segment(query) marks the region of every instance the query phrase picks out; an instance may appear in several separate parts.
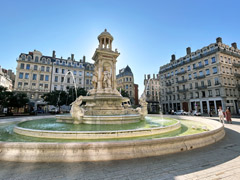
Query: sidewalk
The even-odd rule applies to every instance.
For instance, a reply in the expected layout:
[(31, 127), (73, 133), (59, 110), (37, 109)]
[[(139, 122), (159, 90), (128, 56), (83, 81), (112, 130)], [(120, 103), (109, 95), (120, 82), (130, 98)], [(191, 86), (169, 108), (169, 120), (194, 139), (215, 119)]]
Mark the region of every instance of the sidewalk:
[[(206, 179), (215, 180), (223, 179), (236, 180), (240, 179), (240, 118), (233, 118), (233, 124), (225, 124), (226, 135), (224, 139), (212, 145), (202, 148), (180, 153), (163, 156), (126, 160), (118, 161), (96, 162), (74, 163), (27, 163), (5, 162), (0, 162), (1, 166), (0, 171), (0, 179), (3, 180), (8, 179), (19, 180), (42, 179), (50, 180), (55, 179), (61, 180), (70, 179), (96, 180), (103, 179), (110, 180), (114, 179), (129, 180), (140, 179), (146, 180), (151, 179), (162, 180), (189, 180), (193, 179), (202, 180)], [(202, 117), (184, 116), (171, 116), (177, 118), (191, 119), (204, 118)], [(209, 119), (218, 120), (217, 117), (203, 117)]]

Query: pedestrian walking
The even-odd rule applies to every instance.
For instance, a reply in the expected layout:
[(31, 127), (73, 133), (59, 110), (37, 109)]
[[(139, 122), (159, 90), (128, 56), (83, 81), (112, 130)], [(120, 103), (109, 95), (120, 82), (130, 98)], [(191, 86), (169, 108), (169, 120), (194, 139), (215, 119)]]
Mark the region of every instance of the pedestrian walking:
[(222, 123), (223, 123), (224, 126), (224, 113), (221, 106), (219, 106), (218, 113), (219, 117), (219, 121)]
[(231, 123), (232, 124), (231, 116), (231, 112), (229, 108), (228, 107), (225, 113), (225, 115), (227, 122), (227, 123)]

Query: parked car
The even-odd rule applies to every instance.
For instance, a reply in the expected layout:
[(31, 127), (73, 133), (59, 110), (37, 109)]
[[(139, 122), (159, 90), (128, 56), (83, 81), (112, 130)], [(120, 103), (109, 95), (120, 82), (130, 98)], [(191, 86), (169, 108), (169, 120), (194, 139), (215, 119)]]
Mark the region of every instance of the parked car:
[(179, 110), (173, 113), (176, 115), (187, 115), (189, 114), (185, 111), (183, 110)]
[(53, 114), (59, 113), (59, 109), (57, 108), (53, 108), (48, 111), (51, 113), (55, 113)]
[(194, 111), (193, 114), (195, 116), (201, 116), (201, 113), (196, 111)]
[(43, 115), (44, 111), (43, 109), (39, 109), (38, 108), (37, 113), (42, 113)]

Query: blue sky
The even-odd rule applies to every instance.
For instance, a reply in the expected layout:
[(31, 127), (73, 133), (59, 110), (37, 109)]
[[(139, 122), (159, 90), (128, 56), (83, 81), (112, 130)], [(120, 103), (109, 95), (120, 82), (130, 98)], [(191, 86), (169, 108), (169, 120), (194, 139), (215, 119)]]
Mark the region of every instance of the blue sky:
[(68, 58), (73, 52), (77, 61), (85, 54), (87, 61), (92, 62), (91, 58), (98, 44), (97, 37), (105, 28), (114, 36), (113, 49), (117, 48), (121, 54), (118, 59), (117, 66), (117, 70), (129, 65), (134, 73), (135, 83), (139, 84), (139, 95), (143, 90), (143, 84), (144, 74), (158, 73), (160, 66), (165, 64), (170, 61), (170, 57), (173, 53), (178, 58), (186, 54), (186, 47), (190, 46), (194, 51), (214, 42), (217, 36), (223, 37), (223, 43), (230, 44), (235, 41), (240, 45), (240, 14), (239, 12), (240, 2), (231, 0), (226, 1), (220, 0), (170, 0), (166, 1), (156, 0), (130, 0), (115, 1), (109, 0), (77, 0), (41, 0), (36, 1), (32, 0), (0, 0), (0, 65), (5, 68), (16, 69), (16, 59), (22, 52), (27, 53), (36, 49), (40, 51), (45, 55), (52, 55), (52, 50), (56, 50), (57, 57)]

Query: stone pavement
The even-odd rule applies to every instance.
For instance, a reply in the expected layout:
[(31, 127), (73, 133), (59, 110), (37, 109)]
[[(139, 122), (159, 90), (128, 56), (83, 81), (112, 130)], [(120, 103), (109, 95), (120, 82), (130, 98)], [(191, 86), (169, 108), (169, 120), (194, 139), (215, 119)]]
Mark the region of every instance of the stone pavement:
[[(111, 180), (109, 179), (131, 180), (135, 179), (140, 180), (154, 179), (158, 180), (171, 179), (179, 180), (186, 179), (198, 179), (202, 180), (206, 179), (215, 180), (223, 179), (236, 180), (240, 180), (240, 118), (233, 118), (233, 124), (225, 124), (226, 135), (223, 140), (220, 141), (215, 144), (202, 148), (180, 153), (167, 155), (163, 156), (134, 159), (117, 161), (99, 162), (63, 163), (27, 163), (5, 162), (0, 162), (0, 179), (3, 180), (50, 180), (54, 179), (61, 180), (70, 179), (97, 180), (102, 179)], [(187, 119), (199, 118), (200, 117), (184, 116)], [(212, 117), (206, 117), (209, 119), (215, 120), (218, 118)]]

